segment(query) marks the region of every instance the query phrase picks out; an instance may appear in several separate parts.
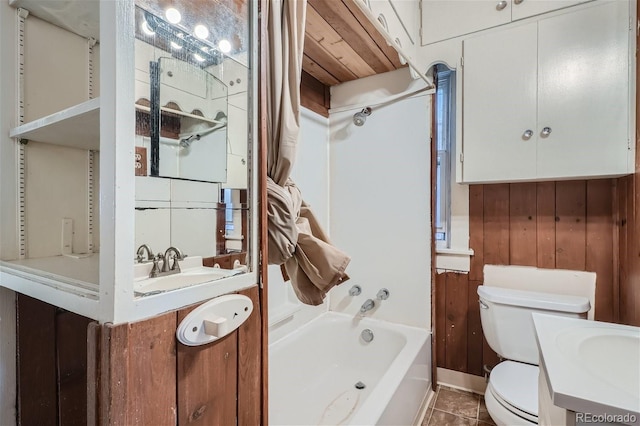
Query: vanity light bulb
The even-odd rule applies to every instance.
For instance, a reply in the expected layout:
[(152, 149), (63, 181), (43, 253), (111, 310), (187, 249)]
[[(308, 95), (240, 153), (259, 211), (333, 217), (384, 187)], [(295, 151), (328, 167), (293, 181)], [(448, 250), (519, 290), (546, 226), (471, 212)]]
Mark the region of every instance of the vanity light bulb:
[(218, 44), (218, 46), (221, 52), (225, 53), (229, 53), (231, 50), (231, 44), (228, 40), (224, 39), (222, 39)]
[(173, 41), (171, 41), (170, 44), (173, 49), (178, 50), (182, 49), (182, 45), (179, 44)]
[(170, 23), (175, 24), (179, 23), (181, 20), (181, 14), (177, 9), (173, 8), (168, 8), (165, 12), (165, 16)]
[(196, 53), (194, 53), (193, 56), (197, 61), (202, 62), (204, 61), (204, 58), (198, 54)]
[(141, 27), (144, 33), (147, 35), (151, 36), (155, 34), (155, 32), (151, 29), (146, 21), (143, 21), (141, 25)]
[(209, 37), (209, 32), (207, 28), (203, 25), (199, 24), (194, 29), (194, 33), (197, 37), (201, 39), (205, 39)]

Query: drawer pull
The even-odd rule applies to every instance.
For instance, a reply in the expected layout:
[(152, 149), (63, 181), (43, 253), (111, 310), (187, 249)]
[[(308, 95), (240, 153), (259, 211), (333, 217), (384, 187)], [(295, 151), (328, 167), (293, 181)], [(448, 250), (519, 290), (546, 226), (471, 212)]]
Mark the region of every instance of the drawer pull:
[(550, 135), (552, 131), (553, 130), (549, 127), (544, 127), (541, 133), (543, 137), (546, 137)]
[(507, 2), (508, 1), (504, 0), (497, 3), (496, 8), (499, 12), (500, 11), (506, 8), (507, 4)]
[(529, 140), (533, 135), (533, 131), (529, 129), (528, 129), (523, 133), (522, 138), (525, 140)]

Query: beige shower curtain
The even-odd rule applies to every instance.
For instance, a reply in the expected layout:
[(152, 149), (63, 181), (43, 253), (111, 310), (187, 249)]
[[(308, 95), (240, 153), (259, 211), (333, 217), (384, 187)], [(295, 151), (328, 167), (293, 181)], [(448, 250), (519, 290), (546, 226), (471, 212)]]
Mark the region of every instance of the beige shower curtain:
[(349, 278), (345, 272), (350, 259), (346, 254), (331, 245), (309, 207), (302, 199), (300, 191), (289, 177), (295, 159), (299, 133), (300, 101), (300, 86), (307, 1), (303, 0), (269, 0), (267, 4), (267, 114), (267, 171), (268, 258), (269, 264), (284, 265), (297, 297), (305, 304), (316, 305), (321, 304), (328, 290)]

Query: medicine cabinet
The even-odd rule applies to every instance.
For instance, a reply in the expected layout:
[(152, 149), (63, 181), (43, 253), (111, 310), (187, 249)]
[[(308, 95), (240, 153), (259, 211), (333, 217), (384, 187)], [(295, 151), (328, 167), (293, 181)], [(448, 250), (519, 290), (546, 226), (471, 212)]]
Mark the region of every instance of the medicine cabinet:
[[(250, 155), (256, 144), (256, 2), (220, 2), (211, 4), (175, 1), (170, 9), (163, 3), (151, 0), (45, 2), (36, 0), (12, 0), (1, 3), (2, 81), (17, 81), (15, 93), (3, 91), (0, 112), (2, 118), (0, 142), (1, 205), (0, 228), (0, 285), (90, 318), (112, 323), (134, 321), (257, 284), (256, 156)], [(169, 290), (149, 294), (134, 291), (155, 260), (137, 254), (137, 248), (144, 244), (162, 256), (171, 245), (186, 254), (185, 265), (219, 265), (218, 273), (199, 279), (185, 279), (177, 272), (173, 278), (178, 283)]]

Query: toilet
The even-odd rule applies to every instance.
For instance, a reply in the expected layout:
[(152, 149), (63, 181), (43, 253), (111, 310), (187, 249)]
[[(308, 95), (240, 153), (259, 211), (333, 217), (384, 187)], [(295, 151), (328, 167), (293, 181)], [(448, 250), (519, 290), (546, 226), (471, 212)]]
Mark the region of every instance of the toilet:
[(477, 291), (479, 298), (481, 322), (484, 335), (489, 345), (503, 360), (492, 369), (485, 394), (485, 401), (488, 412), (497, 426), (538, 425), (538, 386), (539, 360), (534, 327), (531, 313), (535, 312), (579, 318), (586, 318), (590, 307), (589, 299), (585, 297), (554, 294), (480, 285)]

